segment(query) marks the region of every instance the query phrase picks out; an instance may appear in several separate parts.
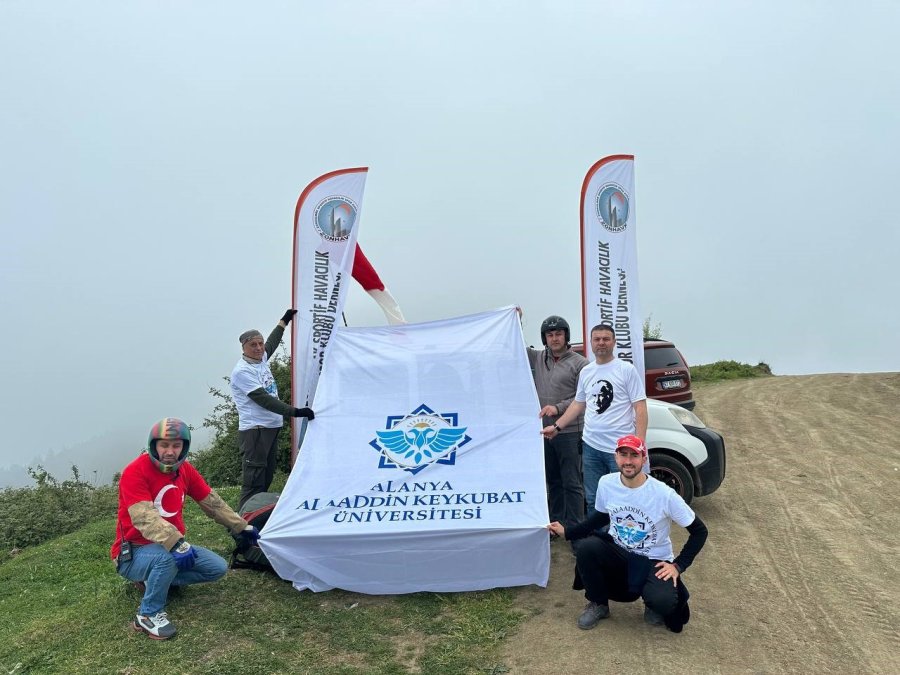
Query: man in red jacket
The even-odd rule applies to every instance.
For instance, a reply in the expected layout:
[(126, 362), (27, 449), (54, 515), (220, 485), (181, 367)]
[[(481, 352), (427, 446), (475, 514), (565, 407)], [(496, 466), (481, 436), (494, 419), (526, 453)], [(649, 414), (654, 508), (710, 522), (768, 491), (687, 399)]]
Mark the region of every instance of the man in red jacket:
[(135, 630), (144, 632), (153, 639), (167, 639), (175, 635), (177, 629), (167, 618), (165, 607), (170, 586), (180, 586), (217, 580), (226, 574), (227, 562), (209, 549), (187, 543), (182, 511), (185, 494), (195, 500), (206, 515), (224, 526), (243, 544), (256, 543), (260, 533), (236, 513), (213, 491), (195, 468), (186, 461), (191, 437), (188, 425), (176, 418), (164, 418), (152, 427), (149, 437), (149, 452), (140, 455), (123, 470), (119, 484), (119, 501), (115, 540), (110, 553), (119, 574), (144, 588), (144, 596), (132, 624)]

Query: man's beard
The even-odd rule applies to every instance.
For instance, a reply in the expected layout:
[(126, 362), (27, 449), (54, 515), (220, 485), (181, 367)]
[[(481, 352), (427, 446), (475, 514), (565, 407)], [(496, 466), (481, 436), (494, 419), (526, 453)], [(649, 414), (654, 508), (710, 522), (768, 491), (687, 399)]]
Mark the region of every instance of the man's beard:
[(631, 478), (635, 477), (641, 472), (642, 468), (641, 466), (635, 467), (629, 466), (620, 467), (620, 472), (627, 477)]

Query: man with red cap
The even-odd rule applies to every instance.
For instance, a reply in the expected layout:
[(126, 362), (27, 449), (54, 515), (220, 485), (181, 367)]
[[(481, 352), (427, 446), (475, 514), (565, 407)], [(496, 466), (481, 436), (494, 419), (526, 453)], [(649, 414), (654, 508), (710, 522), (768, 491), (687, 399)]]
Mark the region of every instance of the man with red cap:
[[(580, 540), (576, 548), (576, 589), (583, 588), (588, 604), (578, 620), (579, 629), (591, 629), (610, 615), (609, 600), (628, 603), (643, 597), (645, 605), (644, 620), (653, 625), (665, 624), (672, 632), (680, 632), (689, 619), (688, 594), (681, 577), (704, 545), (709, 531), (703, 522), (673, 489), (641, 471), (648, 452), (641, 438), (630, 435), (618, 439), (614, 456), (620, 472), (605, 475), (599, 481), (595, 503), (596, 513), (576, 525), (566, 528), (556, 521), (547, 526), (550, 531), (571, 541)], [(688, 529), (689, 537), (678, 556), (674, 556), (670, 533), (672, 521)], [(609, 531), (599, 536), (593, 536), (597, 529), (609, 525)]]

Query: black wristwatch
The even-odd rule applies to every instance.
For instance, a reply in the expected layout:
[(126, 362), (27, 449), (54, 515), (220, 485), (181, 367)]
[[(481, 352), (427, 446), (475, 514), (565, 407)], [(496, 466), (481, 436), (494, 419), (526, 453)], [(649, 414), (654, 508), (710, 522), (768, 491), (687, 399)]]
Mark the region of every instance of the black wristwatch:
[(559, 432), (562, 430), (558, 424), (559, 423), (554, 422), (552, 426)]

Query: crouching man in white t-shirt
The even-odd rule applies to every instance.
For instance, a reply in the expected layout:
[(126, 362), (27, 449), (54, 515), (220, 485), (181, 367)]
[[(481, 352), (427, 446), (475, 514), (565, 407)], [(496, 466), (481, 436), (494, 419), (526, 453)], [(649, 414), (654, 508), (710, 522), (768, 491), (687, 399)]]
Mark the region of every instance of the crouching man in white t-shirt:
[[(652, 625), (666, 625), (672, 632), (680, 632), (689, 619), (688, 592), (680, 577), (703, 547), (708, 534), (707, 527), (675, 491), (641, 471), (648, 452), (642, 440), (634, 436), (626, 436), (618, 440), (614, 456), (620, 473), (607, 474), (600, 479), (596, 495), (596, 513), (566, 530), (558, 521), (548, 525), (550, 531), (569, 540), (580, 540), (576, 546), (576, 589), (584, 588), (588, 604), (578, 620), (578, 628), (591, 629), (610, 614), (609, 601), (632, 602), (642, 597), (645, 604), (644, 619)], [(673, 521), (688, 530), (689, 537), (678, 556), (674, 558), (669, 529)], [(609, 525), (608, 533), (598, 536), (590, 536), (604, 525)]]

